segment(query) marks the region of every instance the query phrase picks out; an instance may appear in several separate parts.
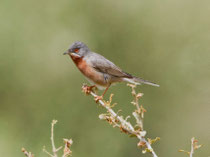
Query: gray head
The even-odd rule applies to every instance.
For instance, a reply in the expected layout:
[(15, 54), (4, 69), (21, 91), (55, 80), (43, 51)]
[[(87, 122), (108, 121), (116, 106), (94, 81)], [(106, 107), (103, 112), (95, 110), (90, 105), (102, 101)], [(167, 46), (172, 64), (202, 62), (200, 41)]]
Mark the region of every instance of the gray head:
[(87, 53), (89, 52), (89, 48), (82, 42), (78, 41), (76, 42), (74, 42), (70, 47), (67, 52), (64, 53), (64, 55), (67, 54), (75, 53), (80, 56), (82, 57), (83, 56)]

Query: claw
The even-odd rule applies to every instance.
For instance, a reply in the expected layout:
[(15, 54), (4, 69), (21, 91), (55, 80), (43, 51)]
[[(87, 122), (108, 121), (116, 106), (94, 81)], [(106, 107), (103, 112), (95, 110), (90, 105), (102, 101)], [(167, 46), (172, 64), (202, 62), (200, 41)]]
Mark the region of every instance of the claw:
[(94, 99), (97, 104), (99, 101), (99, 100), (103, 100), (103, 96), (95, 96)]
[(91, 93), (92, 92), (94, 91), (92, 89), (96, 86), (92, 86), (84, 85), (82, 87), (82, 91), (87, 95)]

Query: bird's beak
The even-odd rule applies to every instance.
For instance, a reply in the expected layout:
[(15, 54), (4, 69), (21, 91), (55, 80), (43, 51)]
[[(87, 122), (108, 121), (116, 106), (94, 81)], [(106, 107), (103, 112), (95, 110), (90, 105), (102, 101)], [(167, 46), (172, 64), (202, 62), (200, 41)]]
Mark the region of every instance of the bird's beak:
[(64, 55), (68, 54), (68, 55), (72, 53), (73, 53), (72, 49), (68, 49), (67, 51), (62, 54)]
[(67, 51), (62, 54), (64, 55), (69, 54), (71, 52)]

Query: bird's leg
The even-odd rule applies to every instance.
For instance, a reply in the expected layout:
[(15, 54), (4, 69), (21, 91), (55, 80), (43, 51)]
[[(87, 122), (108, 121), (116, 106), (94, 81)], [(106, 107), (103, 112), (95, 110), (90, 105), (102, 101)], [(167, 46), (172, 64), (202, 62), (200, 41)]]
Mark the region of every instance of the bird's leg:
[(111, 84), (109, 84), (106, 88), (102, 95), (100, 96), (95, 96), (95, 101), (98, 102), (100, 100), (102, 100), (105, 94), (109, 88)]
[(102, 97), (103, 97), (109, 88), (110, 87), (110, 83), (106, 88), (103, 94), (102, 93)]
[(91, 91), (92, 93), (92, 89), (97, 86), (94, 85), (92, 86), (83, 85), (83, 87), (82, 88), (84, 93), (86, 94), (90, 94)]

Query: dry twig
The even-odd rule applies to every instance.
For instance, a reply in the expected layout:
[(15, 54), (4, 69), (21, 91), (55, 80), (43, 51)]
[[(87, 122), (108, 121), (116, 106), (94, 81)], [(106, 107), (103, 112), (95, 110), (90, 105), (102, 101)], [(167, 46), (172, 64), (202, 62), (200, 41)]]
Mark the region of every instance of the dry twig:
[(202, 145), (198, 145), (198, 140), (197, 140), (193, 137), (191, 140), (191, 150), (190, 151), (180, 150), (179, 151), (179, 152), (183, 152), (189, 155), (189, 157), (193, 157), (193, 155), (195, 151), (196, 150), (200, 148), (201, 146), (202, 148)]
[[(45, 145), (43, 148), (43, 151), (48, 155), (51, 157), (58, 157), (57, 152), (62, 149), (62, 146), (61, 146), (58, 148), (56, 148), (54, 140), (54, 127), (57, 122), (57, 120), (53, 120), (51, 124), (51, 138), (50, 136), (52, 148), (52, 153), (51, 153), (45, 149)], [(67, 157), (72, 155), (72, 150), (71, 152), (70, 148), (73, 143), (73, 140), (71, 139), (63, 139), (64, 141), (64, 148), (62, 157)], [(34, 157), (34, 156), (31, 152), (27, 152), (24, 148), (22, 148), (22, 152), (28, 157)]]
[(34, 157), (34, 155), (30, 152), (29, 152), (24, 148), (22, 148), (22, 151), (26, 157)]
[[(152, 157), (157, 157), (157, 156), (151, 145), (153, 143), (160, 139), (161, 138), (155, 138), (154, 140), (148, 139), (145, 138), (146, 132), (147, 131), (143, 130), (143, 122), (144, 114), (146, 111), (141, 104), (141, 107), (138, 102), (139, 100), (143, 95), (142, 93), (136, 93), (135, 88), (136, 86), (131, 84), (127, 84), (132, 88), (132, 94), (134, 97), (134, 101), (131, 103), (134, 104), (136, 106), (136, 110), (133, 113), (134, 118), (135, 116), (136, 121), (136, 125), (133, 126), (128, 120), (128, 119), (130, 116), (125, 117), (127, 118), (123, 118), (123, 116), (119, 116), (118, 113), (120, 111), (116, 112), (112, 109), (115, 105), (115, 104), (112, 105), (111, 103), (113, 94), (110, 95), (110, 97), (109, 101), (101, 100), (98, 101), (100, 105), (106, 109), (108, 113), (103, 114), (99, 115), (99, 117), (101, 120), (105, 120), (111, 125), (114, 127), (117, 127), (123, 132), (130, 135), (130, 136), (134, 136), (138, 138), (139, 140), (137, 146), (145, 149), (141, 152), (144, 153), (149, 152), (154, 156)], [(83, 85), (82, 89), (86, 94), (90, 94), (94, 97), (95, 97), (99, 96), (97, 95), (92, 91), (88, 91), (87, 93), (88, 86), (87, 85)]]

